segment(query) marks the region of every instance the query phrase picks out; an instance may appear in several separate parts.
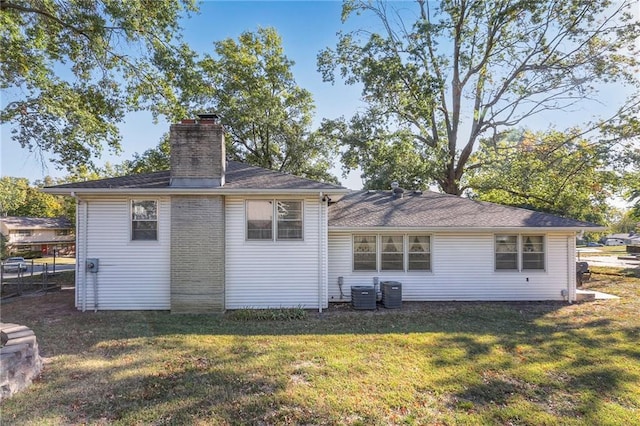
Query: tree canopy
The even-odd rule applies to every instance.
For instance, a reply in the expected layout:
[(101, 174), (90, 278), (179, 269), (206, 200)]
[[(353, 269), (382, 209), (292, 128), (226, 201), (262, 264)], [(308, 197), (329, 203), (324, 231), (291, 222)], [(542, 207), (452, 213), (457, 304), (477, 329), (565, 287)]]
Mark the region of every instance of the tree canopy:
[(180, 29), (178, 22), (183, 13), (196, 10), (193, 0), (170, 0), (84, 1), (0, 0), (0, 42), (2, 46), (2, 60), (0, 64), (0, 88), (3, 92), (3, 105), (0, 114), (0, 123), (11, 123), (14, 141), (33, 151), (53, 154), (53, 161), (66, 168), (89, 163), (107, 147), (116, 151), (120, 148), (120, 137), (117, 126), (127, 111), (142, 107), (141, 96), (161, 98), (172, 97), (172, 88), (164, 83), (152, 60), (155, 55), (168, 55), (178, 51)]
[(599, 146), (581, 138), (579, 130), (575, 129), (567, 133), (555, 131), (534, 133), (529, 131), (511, 131), (502, 135), (497, 142), (493, 139), (481, 140), (479, 150), (472, 156), (472, 162), (481, 166), (469, 172), (469, 186), (473, 189), (471, 195), (477, 199), (521, 207), (603, 224), (607, 222), (612, 209), (607, 202), (614, 194), (619, 184), (619, 176), (609, 166), (607, 152)]
[(75, 200), (64, 197), (55, 196), (41, 192), (40, 187), (46, 184), (53, 184), (53, 182), (48, 180), (45, 182), (37, 182), (35, 186), (31, 186), (28, 180), (29, 179), (5, 176), (0, 179), (0, 214), (12, 216), (39, 217), (54, 217), (65, 216), (72, 220), (75, 218)]
[(260, 28), (255, 32), (243, 32), (237, 40), (230, 38), (215, 42), (213, 54), (206, 54), (201, 58), (191, 55), (186, 49), (183, 56), (168, 55), (155, 57), (157, 66), (168, 73), (164, 76), (171, 80), (177, 94), (175, 99), (155, 103), (155, 111), (176, 120), (201, 112), (216, 111), (221, 117), (221, 122), (225, 127), (228, 155), (237, 160), (267, 168), (325, 181), (336, 181), (328, 172), (335, 144), (318, 133), (310, 131), (315, 107), (311, 93), (297, 85), (292, 72), (293, 63), (284, 53), (281, 38), (274, 28)]
[[(343, 22), (360, 14), (377, 17), (380, 26), (342, 33), (336, 47), (326, 49), (318, 55), (318, 65), (325, 81), (335, 81), (337, 74), (348, 83), (362, 85), (366, 111), (326, 125), (325, 129), (343, 142), (345, 168), (362, 167), (368, 186), (388, 185), (389, 181), (405, 179), (426, 184), (436, 183), (445, 193), (462, 195), (467, 171), (476, 167), (470, 160), (480, 138), (495, 138), (506, 130), (527, 124), (533, 117), (556, 110), (565, 111), (599, 96), (600, 83), (635, 86), (635, 94), (609, 116), (584, 125), (585, 134), (611, 131), (608, 138), (601, 138), (600, 142), (612, 145), (639, 134), (637, 125), (626, 129), (624, 123), (608, 126), (611, 119), (634, 116), (640, 109), (637, 41), (640, 25), (630, 12), (634, 1), (611, 2), (607, 0), (531, 1), (527, 0), (463, 1), (444, 0), (439, 3), (417, 0), (414, 7), (381, 1), (347, 0), (343, 6)], [(382, 178), (369, 172), (385, 160), (377, 156), (399, 148), (407, 154), (397, 164), (418, 164), (414, 176), (399, 176), (396, 168)]]

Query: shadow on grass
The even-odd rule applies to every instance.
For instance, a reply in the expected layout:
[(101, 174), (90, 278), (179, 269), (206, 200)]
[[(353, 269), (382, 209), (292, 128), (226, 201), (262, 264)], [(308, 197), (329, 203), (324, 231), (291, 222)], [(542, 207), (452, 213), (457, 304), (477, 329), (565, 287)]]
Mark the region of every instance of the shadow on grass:
[[(568, 306), (560, 303), (425, 303), (411, 310), (312, 314), (306, 320), (282, 322), (260, 321), (238, 321), (206, 315), (172, 315), (166, 312), (78, 312), (73, 306), (73, 291), (21, 300), (3, 307), (2, 319), (29, 325), (36, 333), (43, 354), (53, 359), (34, 388), (3, 403), (3, 411), (19, 423), (194, 423), (199, 420), (218, 424), (388, 423), (388, 413), (400, 403), (385, 402), (385, 384), (370, 378), (378, 374), (398, 384), (449, 395), (448, 403), (435, 400), (435, 411), (454, 413), (448, 422), (453, 423), (467, 400), (474, 409), (497, 418), (518, 401), (528, 401), (528, 409), (552, 415), (559, 424), (577, 417), (597, 422), (605, 404), (625, 399), (629, 412), (640, 409), (637, 397), (630, 396), (640, 379), (634, 370), (626, 371), (623, 366), (640, 359), (639, 323), (620, 323), (616, 309), (627, 309), (627, 314), (634, 309), (618, 301)], [(409, 406), (418, 423), (428, 417), (423, 407)], [(524, 410), (516, 413), (534, 424), (536, 419)], [(333, 391), (339, 395), (338, 403), (326, 402)], [(441, 371), (434, 379), (424, 373), (430, 370)], [(411, 404), (411, 391), (399, 398)], [(366, 404), (341, 402), (363, 398)], [(422, 372), (411, 377), (411, 369)]]

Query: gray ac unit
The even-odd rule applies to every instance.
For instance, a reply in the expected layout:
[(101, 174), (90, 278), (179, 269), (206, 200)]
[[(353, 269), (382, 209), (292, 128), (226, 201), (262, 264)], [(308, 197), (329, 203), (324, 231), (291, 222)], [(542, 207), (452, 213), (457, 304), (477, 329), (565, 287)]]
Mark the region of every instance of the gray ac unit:
[(351, 299), (352, 305), (354, 309), (367, 310), (376, 310), (376, 294), (374, 286), (351, 286)]
[(400, 282), (394, 281), (384, 281), (381, 283), (382, 297), (382, 303), (385, 308), (402, 308), (402, 286)]

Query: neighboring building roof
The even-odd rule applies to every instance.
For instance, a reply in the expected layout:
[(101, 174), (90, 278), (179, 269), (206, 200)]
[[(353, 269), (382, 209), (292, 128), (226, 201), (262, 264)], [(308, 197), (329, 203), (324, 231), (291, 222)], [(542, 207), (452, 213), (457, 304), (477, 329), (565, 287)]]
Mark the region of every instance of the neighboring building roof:
[[(319, 182), (289, 174), (266, 169), (234, 161), (228, 161), (225, 176), (225, 185), (218, 189), (230, 190), (248, 190), (252, 189), (259, 190), (343, 190), (347, 190), (339, 185)], [(70, 190), (79, 189), (96, 189), (100, 190), (109, 189), (172, 189), (177, 191), (185, 188), (173, 188), (169, 187), (170, 179), (170, 171), (162, 171), (153, 173), (133, 175), (120, 177), (59, 185), (47, 188), (52, 190), (66, 189)]]
[(329, 227), (351, 229), (384, 227), (449, 229), (474, 228), (478, 229), (501, 228), (586, 228), (601, 229), (598, 225), (525, 209), (472, 200), (451, 195), (432, 192), (406, 192), (403, 198), (394, 198), (391, 191), (357, 191), (347, 195), (329, 209)]
[(1, 217), (0, 220), (8, 229), (59, 229), (75, 228), (68, 219), (63, 217), (53, 218), (20, 217), (13, 217)]
[(618, 239), (625, 240), (632, 239), (636, 237), (638, 237), (638, 235), (633, 233), (618, 233), (616, 234), (611, 234), (606, 237), (606, 239)]

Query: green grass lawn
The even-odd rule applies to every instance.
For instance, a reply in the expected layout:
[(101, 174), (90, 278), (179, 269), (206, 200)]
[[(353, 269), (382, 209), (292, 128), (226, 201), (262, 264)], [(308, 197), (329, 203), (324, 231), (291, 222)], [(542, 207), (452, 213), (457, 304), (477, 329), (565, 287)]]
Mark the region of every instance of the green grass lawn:
[(2, 306), (2, 321), (25, 324), (35, 331), (46, 365), (41, 377), (27, 390), (1, 403), (2, 424), (379, 424), (624, 425), (640, 424), (640, 278), (597, 275), (585, 286), (618, 295), (621, 299), (572, 304), (550, 303), (439, 303), (405, 304), (402, 310), (370, 312), (334, 308), (324, 313), (308, 312), (304, 318), (287, 321), (250, 320), (250, 315), (174, 315), (164, 312), (77, 312), (73, 307), (73, 290), (18, 299)]

